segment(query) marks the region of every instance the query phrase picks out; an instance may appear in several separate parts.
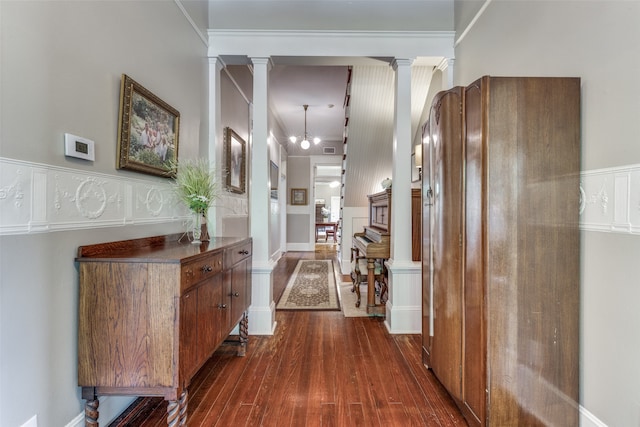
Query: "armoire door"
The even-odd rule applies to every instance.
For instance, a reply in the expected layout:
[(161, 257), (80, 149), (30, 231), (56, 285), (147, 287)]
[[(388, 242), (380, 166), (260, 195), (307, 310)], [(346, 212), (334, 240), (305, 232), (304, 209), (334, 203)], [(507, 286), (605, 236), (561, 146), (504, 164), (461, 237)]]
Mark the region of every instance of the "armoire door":
[(447, 390), (457, 399), (461, 399), (462, 345), (462, 264), (463, 176), (462, 111), (462, 88), (458, 87), (437, 95), (434, 99), (429, 119), (430, 126), (429, 145), (432, 152), (433, 195), (432, 250), (433, 276), (432, 280), (433, 332), (430, 360), (432, 370)]
[(486, 383), (486, 331), (484, 317), (484, 281), (483, 200), (486, 190), (484, 186), (484, 170), (483, 162), (484, 154), (482, 124), (482, 88), (479, 81), (465, 88), (464, 99), (465, 133), (465, 246), (464, 295), (464, 340), (463, 363), (463, 392), (462, 401), (475, 419), (466, 418), (470, 425), (475, 425), (470, 421), (476, 421), (477, 425), (484, 424), (485, 417)]
[(421, 143), (423, 169), (421, 198), (422, 198), (422, 234), (421, 238), (422, 285), (422, 361), (425, 366), (430, 367), (431, 363), (430, 358), (432, 330), (431, 326), (432, 310), (432, 239), (431, 233), (433, 216), (432, 210), (433, 202), (433, 179), (431, 171), (431, 162), (430, 158), (431, 154), (429, 134), (430, 125), (428, 119), (422, 130), (422, 145)]

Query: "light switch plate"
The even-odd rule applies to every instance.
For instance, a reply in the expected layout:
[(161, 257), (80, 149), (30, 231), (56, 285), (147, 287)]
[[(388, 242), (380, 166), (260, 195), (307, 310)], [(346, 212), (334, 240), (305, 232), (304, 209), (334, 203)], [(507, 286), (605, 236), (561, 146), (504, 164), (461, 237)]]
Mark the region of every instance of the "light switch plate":
[(67, 156), (74, 157), (86, 160), (95, 161), (94, 141), (68, 133), (65, 133), (65, 155)]

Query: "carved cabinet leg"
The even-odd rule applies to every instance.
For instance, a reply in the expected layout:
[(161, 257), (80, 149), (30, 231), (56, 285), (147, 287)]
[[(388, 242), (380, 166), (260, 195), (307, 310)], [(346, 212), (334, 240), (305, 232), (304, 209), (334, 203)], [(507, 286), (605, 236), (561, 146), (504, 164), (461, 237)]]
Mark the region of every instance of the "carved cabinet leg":
[(99, 403), (98, 398), (94, 396), (94, 398), (86, 400), (85, 407), (85, 427), (98, 427), (99, 409), (98, 411)]
[(85, 401), (85, 427), (98, 427), (99, 411), (99, 402), (95, 387), (82, 387), (82, 397)]
[(237, 353), (237, 356), (246, 356), (246, 349), (248, 341), (248, 315), (246, 311), (245, 311), (239, 325), (239, 345)]
[(185, 389), (177, 401), (174, 400), (168, 401), (167, 408), (167, 425), (170, 427), (187, 426), (187, 407), (188, 393)]

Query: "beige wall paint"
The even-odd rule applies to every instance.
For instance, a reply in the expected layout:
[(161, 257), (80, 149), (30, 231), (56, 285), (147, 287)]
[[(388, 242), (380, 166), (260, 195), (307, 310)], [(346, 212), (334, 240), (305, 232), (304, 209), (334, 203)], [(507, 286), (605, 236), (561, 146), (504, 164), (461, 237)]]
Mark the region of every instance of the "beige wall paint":
[[(84, 171), (165, 183), (161, 178), (115, 169), (120, 82), (121, 74), (126, 73), (180, 112), (181, 118), (179, 156), (184, 158), (207, 154), (201, 147), (207, 147), (207, 82), (206, 45), (174, 1), (1, 1), (0, 5), (0, 81), (1, 87), (0, 156)], [(79, 245), (182, 231), (182, 224), (176, 222), (167, 224), (102, 228), (80, 231), (0, 236), (0, 426), (20, 426), (36, 414), (39, 427), (57, 427), (76, 424), (84, 406), (77, 383), (77, 304), (78, 280), (74, 257)], [(96, 162), (67, 159), (63, 153), (63, 132), (69, 132), (92, 139), (96, 142)], [(103, 426), (126, 407), (130, 399), (108, 398), (102, 400), (100, 421)]]
[[(292, 243), (305, 245), (309, 245), (311, 233), (310, 226), (311, 209), (313, 204), (311, 182), (311, 162), (309, 157), (299, 157), (289, 156), (287, 162), (287, 226), (286, 230), (287, 234), (287, 243)], [(307, 190), (307, 206), (295, 205), (291, 205), (291, 188), (303, 188)]]
[(640, 159), (640, 146), (632, 123), (637, 122), (640, 103), (637, 88), (637, 78), (640, 72), (640, 56), (637, 51), (640, 38), (640, 2), (636, 1), (557, 1), (549, 2), (527, 1), (509, 2), (493, 1), (456, 49), (455, 84), (468, 84), (482, 75), (555, 76), (576, 76), (582, 79), (583, 148), (582, 168), (586, 170), (637, 163)]
[[(640, 145), (638, 141), (637, 125), (640, 108), (640, 91), (637, 81), (640, 71), (640, 53), (637, 48), (640, 37), (640, 1), (497, 1), (493, 0), (456, 48), (455, 84), (466, 85), (484, 74), (511, 76), (579, 76), (582, 80), (582, 170), (588, 170), (636, 164), (640, 164)], [(586, 231), (582, 232), (581, 322), (581, 406), (608, 426), (640, 426), (640, 367), (636, 361), (640, 359), (640, 335), (636, 331), (640, 321), (638, 306), (640, 299), (640, 271), (637, 263), (640, 258), (640, 236)], [(456, 2), (456, 7), (478, 9), (478, 2)], [(468, 12), (458, 9), (456, 16), (470, 16)], [(583, 425), (594, 425), (583, 415)], [(456, 28), (458, 37), (465, 28)]]

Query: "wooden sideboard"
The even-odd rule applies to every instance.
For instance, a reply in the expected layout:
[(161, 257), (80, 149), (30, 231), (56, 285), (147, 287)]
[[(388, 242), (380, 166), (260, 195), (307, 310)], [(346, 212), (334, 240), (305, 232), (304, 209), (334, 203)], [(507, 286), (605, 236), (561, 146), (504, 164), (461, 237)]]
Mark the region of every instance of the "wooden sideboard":
[(188, 387), (192, 378), (239, 322), (238, 356), (244, 355), (248, 336), (247, 310), (251, 302), (251, 273), (252, 239), (215, 238), (201, 244), (179, 243), (180, 234), (81, 246), (78, 250), (79, 286), (78, 360), (78, 382), (85, 400), (85, 426), (98, 425), (98, 395), (162, 396), (168, 401), (167, 424), (171, 426), (186, 425)]

